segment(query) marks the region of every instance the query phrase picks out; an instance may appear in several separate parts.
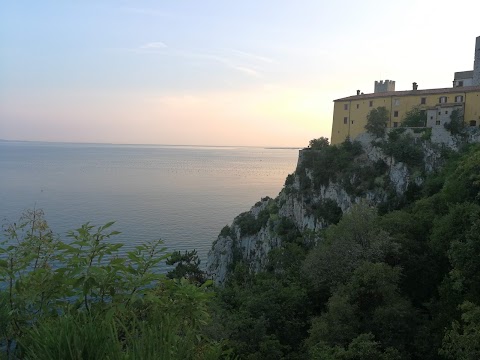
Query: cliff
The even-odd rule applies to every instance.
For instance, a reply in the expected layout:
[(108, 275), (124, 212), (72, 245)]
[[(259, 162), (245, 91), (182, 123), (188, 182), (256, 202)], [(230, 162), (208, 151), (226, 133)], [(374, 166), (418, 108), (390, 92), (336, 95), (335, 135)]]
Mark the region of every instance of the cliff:
[(208, 254), (207, 273), (218, 284), (223, 284), (228, 277), (229, 272), (239, 262), (246, 264), (254, 272), (262, 271), (268, 264), (270, 251), (289, 241), (300, 241), (304, 243), (314, 243), (321, 240), (321, 230), (330, 225), (338, 222), (344, 212), (348, 211), (353, 204), (364, 201), (384, 212), (396, 209), (415, 199), (424, 181), (427, 174), (434, 172), (443, 165), (446, 153), (454, 151), (468, 141), (478, 141), (478, 136), (456, 138), (442, 134), (441, 141), (432, 141), (432, 133), (425, 129), (418, 133), (402, 128), (390, 132), (384, 140), (375, 139), (367, 134), (362, 134), (353, 142), (347, 141), (340, 145), (324, 147), (316, 150), (308, 148), (300, 150), (296, 171), (287, 177), (284, 187), (275, 199), (264, 198), (256, 204), (247, 212), (236, 217), (231, 225), (223, 229)]

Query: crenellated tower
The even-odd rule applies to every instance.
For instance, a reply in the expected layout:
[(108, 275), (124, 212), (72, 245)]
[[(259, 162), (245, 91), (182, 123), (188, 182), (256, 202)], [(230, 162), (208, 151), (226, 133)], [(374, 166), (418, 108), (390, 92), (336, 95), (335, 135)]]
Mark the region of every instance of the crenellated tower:
[(374, 88), (374, 93), (382, 93), (395, 91), (395, 81), (389, 80), (384, 80), (386, 81), (381, 80), (379, 81), (375, 81)]

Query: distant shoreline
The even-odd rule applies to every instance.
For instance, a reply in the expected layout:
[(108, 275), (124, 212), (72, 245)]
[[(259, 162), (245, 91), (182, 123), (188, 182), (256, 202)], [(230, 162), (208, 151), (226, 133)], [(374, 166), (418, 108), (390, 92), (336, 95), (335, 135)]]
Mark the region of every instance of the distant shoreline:
[(106, 143), (84, 142), (76, 142), (54, 141), (28, 140), (14, 140), (0, 139), (0, 143), (28, 143), (51, 144), (63, 144), (74, 145), (115, 146), (135, 146), (158, 147), (187, 147), (210, 148), (261, 148), (271, 150), (298, 150), (304, 148), (301, 146), (284, 146), (286, 147), (278, 146), (264, 146), (234, 145), (219, 145), (177, 144), (147, 144), (137, 143), (133, 144), (123, 143)]

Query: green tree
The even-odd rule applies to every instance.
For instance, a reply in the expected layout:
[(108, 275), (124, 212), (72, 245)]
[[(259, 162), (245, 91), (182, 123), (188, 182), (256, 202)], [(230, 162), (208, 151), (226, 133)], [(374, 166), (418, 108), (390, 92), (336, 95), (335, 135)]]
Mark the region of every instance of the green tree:
[(392, 156), (396, 161), (401, 162), (412, 167), (421, 167), (423, 164), (423, 152), (416, 142), (415, 138), (409, 134), (401, 133), (398, 132), (405, 129), (395, 129), (388, 134), (388, 141), (383, 143), (382, 146), (384, 153), (389, 156)]
[(421, 110), (417, 107), (415, 107), (410, 110), (406, 112), (405, 117), (403, 118), (401, 126), (404, 127), (425, 127), (426, 125), (427, 117), (426, 112), (425, 110)]
[(388, 360), (401, 360), (402, 357), (398, 351), (393, 348), (381, 349), (380, 344), (371, 333), (364, 333), (353, 339), (346, 349), (339, 346), (332, 347), (325, 344), (320, 344), (310, 349), (310, 360), (361, 360), (365, 359)]
[(173, 252), (166, 261), (166, 265), (175, 265), (175, 268), (167, 273), (167, 277), (171, 279), (176, 279), (185, 278), (191, 282), (197, 284), (203, 284), (206, 280), (204, 272), (199, 268), (200, 260), (197, 254), (196, 250), (190, 251), (186, 250), (183, 254), (179, 251)]
[(372, 333), (383, 349), (394, 348), (404, 353), (409, 343), (413, 338), (412, 326), (415, 313), (408, 300), (400, 295), (398, 286), (401, 274), (400, 269), (392, 267), (384, 263), (373, 263), (367, 262), (356, 269), (346, 284), (338, 288), (328, 302), (327, 311), (313, 322), (307, 342), (307, 346), (314, 347), (318, 344), (324, 344), (331, 347), (339, 346), (346, 347), (359, 335), (367, 333)]
[(316, 289), (326, 291), (348, 280), (355, 269), (365, 261), (370, 261), (374, 262), (381, 261), (393, 256), (398, 252), (398, 248), (389, 235), (378, 226), (378, 216), (375, 209), (370, 207), (365, 203), (361, 203), (352, 207), (349, 212), (345, 213), (337, 225), (331, 225), (327, 230), (317, 246), (311, 250), (306, 259), (303, 266), (304, 271), (310, 279)]
[(452, 324), (452, 328), (445, 333), (442, 346), (440, 353), (448, 359), (457, 360), (476, 360), (480, 358), (480, 307), (470, 302), (466, 302), (461, 305), (460, 309), (462, 310), (461, 321), (454, 321)]
[(448, 201), (453, 202), (457, 202), (470, 201), (480, 203), (480, 144), (475, 144), (464, 154), (456, 164), (456, 166), (447, 177), (444, 187), (443, 192), (446, 196)]
[(385, 136), (385, 129), (389, 120), (389, 115), (388, 110), (384, 107), (379, 107), (371, 110), (367, 115), (367, 123), (365, 126), (365, 130), (369, 133), (373, 135), (378, 138)]
[(461, 134), (465, 126), (463, 114), (460, 110), (456, 109), (454, 110), (453, 110), (450, 116), (450, 122), (445, 123), (444, 125), (445, 129), (446, 129), (451, 132), (452, 135), (456, 135)]
[(324, 137), (320, 137), (320, 138), (313, 139), (309, 141), (309, 147), (313, 150), (320, 150), (329, 146), (329, 142), (328, 138)]
[(480, 256), (480, 227), (479, 212), (477, 207), (476, 215), (470, 213), (473, 224), (468, 224), (468, 230), (464, 238), (457, 237), (451, 244), (448, 254), (452, 269), (449, 276), (452, 281), (452, 285), (454, 290), (462, 294), (462, 298), (466, 300), (475, 301), (480, 298), (480, 263), (478, 260)]

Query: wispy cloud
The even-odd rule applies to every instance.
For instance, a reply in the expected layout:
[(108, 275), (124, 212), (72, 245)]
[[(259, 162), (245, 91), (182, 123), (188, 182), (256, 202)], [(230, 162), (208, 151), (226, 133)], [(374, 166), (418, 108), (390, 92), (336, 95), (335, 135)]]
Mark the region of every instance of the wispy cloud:
[[(232, 56), (227, 56), (222, 52), (212, 52), (192, 51), (169, 47), (166, 43), (160, 41), (156, 41), (143, 44), (133, 48), (111, 48), (107, 50), (130, 52), (141, 54), (159, 54), (167, 56), (181, 58), (199, 63), (203, 63), (207, 62), (220, 64), (226, 68), (254, 78), (262, 78), (261, 67), (257, 65)], [(274, 61), (267, 58), (257, 57), (263, 62)], [(253, 56), (253, 54), (248, 54)]]
[(225, 56), (225, 54), (217, 55), (218, 54), (199, 52), (195, 52), (187, 51), (189, 52), (178, 51), (176, 54), (184, 57), (193, 59), (210, 61), (218, 63), (232, 70), (234, 70), (248, 76), (258, 78), (262, 77), (261, 73), (256, 66), (247, 66), (243, 64), (237, 59), (230, 56)]
[(261, 74), (257, 71), (251, 68), (243, 66), (230, 65), (229, 67), (234, 70), (238, 71), (249, 76), (255, 77), (257, 78), (261, 77)]
[(235, 49), (231, 49), (230, 51), (235, 54), (241, 57), (250, 59), (266, 63), (274, 63), (274, 60), (270, 58), (263, 56)]
[(140, 46), (139, 49), (162, 49), (167, 47), (167, 45), (163, 42), (151, 42)]

